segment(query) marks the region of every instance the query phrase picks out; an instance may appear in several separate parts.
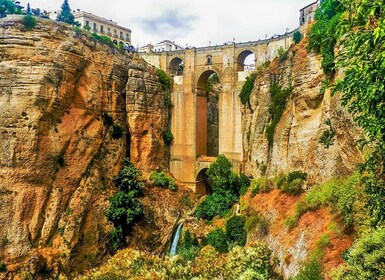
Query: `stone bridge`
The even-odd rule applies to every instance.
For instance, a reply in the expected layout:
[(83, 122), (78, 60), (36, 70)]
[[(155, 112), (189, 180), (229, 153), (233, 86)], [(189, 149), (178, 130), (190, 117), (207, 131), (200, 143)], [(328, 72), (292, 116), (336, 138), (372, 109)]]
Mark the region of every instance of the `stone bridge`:
[[(174, 177), (197, 193), (205, 194), (207, 190), (205, 170), (218, 154), (223, 154), (232, 160), (235, 166), (239, 168), (243, 159), (243, 151), (241, 121), (241, 106), (239, 95), (246, 78), (251, 72), (245, 70), (245, 58), (251, 54), (255, 54), (255, 66), (259, 66), (265, 62), (273, 60), (281, 47), (287, 50), (293, 43), (293, 32), (269, 39), (242, 43), (233, 43), (216, 46), (186, 49), (178, 51), (153, 53), (140, 53), (141, 57), (151, 64), (167, 72), (173, 76), (174, 82), (172, 97), (173, 106), (171, 131), (174, 137), (171, 154), (170, 170)], [(218, 95), (210, 97), (206, 89), (209, 79), (215, 72), (219, 78), (220, 86)]]

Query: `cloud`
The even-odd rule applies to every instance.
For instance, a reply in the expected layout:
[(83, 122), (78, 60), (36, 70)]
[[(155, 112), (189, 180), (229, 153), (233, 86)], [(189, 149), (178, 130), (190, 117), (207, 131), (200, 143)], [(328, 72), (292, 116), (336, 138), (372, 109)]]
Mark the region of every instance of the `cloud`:
[(199, 18), (193, 15), (182, 15), (178, 10), (171, 9), (162, 11), (162, 14), (156, 16), (143, 18), (138, 18), (137, 23), (147, 34), (152, 35), (156, 35), (157, 37), (161, 37), (165, 39), (177, 39), (183, 36), (186, 36), (187, 33), (193, 29), (194, 22)]

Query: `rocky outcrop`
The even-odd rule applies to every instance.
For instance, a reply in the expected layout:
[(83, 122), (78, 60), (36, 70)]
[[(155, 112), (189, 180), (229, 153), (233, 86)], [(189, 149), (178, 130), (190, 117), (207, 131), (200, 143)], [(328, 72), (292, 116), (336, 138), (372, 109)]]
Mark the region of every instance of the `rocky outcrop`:
[[(322, 70), (320, 57), (306, 52), (306, 39), (298, 45), (290, 49), (286, 61), (280, 62), (278, 58), (272, 62), (269, 67), (262, 70), (257, 78), (250, 99), (250, 104), (244, 106), (242, 123), (244, 152), (245, 156), (245, 172), (257, 178), (264, 175), (273, 177), (280, 173), (288, 173), (298, 169), (308, 173), (310, 183), (324, 181), (331, 178), (350, 174), (361, 160), (361, 156), (355, 142), (364, 135), (357, 127), (349, 113), (340, 105), (340, 95), (331, 96), (330, 91), (322, 92), (323, 83), (326, 79)], [(270, 99), (269, 88), (273, 81), (277, 81), (283, 87), (293, 86), (293, 90), (286, 102), (285, 110), (275, 130), (273, 145), (269, 147), (265, 131), (271, 120), (269, 111)], [(328, 147), (319, 142), (325, 131), (334, 132), (332, 144)]]
[[(110, 195), (114, 192), (113, 181), (125, 157), (130, 155), (133, 163), (146, 172), (163, 163), (165, 150), (162, 138), (167, 116), (162, 108), (163, 95), (153, 68), (134, 55), (124, 54), (117, 50), (98, 43), (87, 34), (74, 30), (69, 26), (52, 21), (39, 19), (33, 31), (25, 31), (20, 17), (0, 19), (0, 261), (8, 265), (8, 279), (14, 276), (13, 271), (24, 270), (29, 273), (81, 270), (99, 262), (105, 254), (106, 235), (110, 229), (104, 215)], [(123, 135), (113, 133), (113, 126), (122, 128)]]

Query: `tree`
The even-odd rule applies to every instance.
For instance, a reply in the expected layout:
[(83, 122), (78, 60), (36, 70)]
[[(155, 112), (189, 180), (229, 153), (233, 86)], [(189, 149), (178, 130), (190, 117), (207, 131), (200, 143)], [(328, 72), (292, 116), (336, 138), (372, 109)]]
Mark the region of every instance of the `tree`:
[(64, 0), (63, 4), (62, 4), (60, 12), (56, 20), (58, 21), (67, 23), (73, 25), (77, 25), (75, 21), (75, 18), (71, 11), (71, 9), (69, 5), (68, 0)]
[(27, 5), (26, 13), (27, 15), (31, 15), (31, 10), (29, 2)]
[(302, 39), (302, 35), (301, 35), (300, 31), (296, 31), (295, 33), (294, 31), (293, 38), (293, 39), (296, 44), (300, 43), (301, 39)]
[(16, 6), (13, 0), (0, 0), (0, 18), (4, 17), (8, 14), (12, 14), (16, 12)]

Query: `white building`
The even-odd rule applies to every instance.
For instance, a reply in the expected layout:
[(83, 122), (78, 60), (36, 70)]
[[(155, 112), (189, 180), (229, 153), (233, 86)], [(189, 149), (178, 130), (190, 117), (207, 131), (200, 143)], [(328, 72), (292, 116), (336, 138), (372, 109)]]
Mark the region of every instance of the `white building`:
[[(86, 28), (90, 30), (90, 32), (96, 32), (97, 34), (109, 37), (115, 44), (131, 45), (131, 29), (118, 25), (117, 22), (112, 21), (99, 16), (94, 15), (94, 14), (82, 11), (79, 10), (73, 11), (75, 17), (75, 21), (79, 22), (82, 28)], [(59, 11), (54, 11), (49, 14), (51, 19), (56, 20)]]
[(154, 51), (154, 44), (153, 46), (150, 42), (150, 44), (148, 44), (139, 48), (138, 52), (145, 53), (150, 53)]
[(315, 12), (320, 5), (322, 1), (318, 0), (306, 6), (300, 10), (300, 19), (299, 17), (300, 26), (307, 24), (313, 20), (314, 20)]
[(154, 50), (156, 52), (171, 51), (180, 50), (184, 49), (182, 47), (176, 44), (175, 43), (175, 42), (169, 40), (165, 40), (160, 42), (155, 45)]

